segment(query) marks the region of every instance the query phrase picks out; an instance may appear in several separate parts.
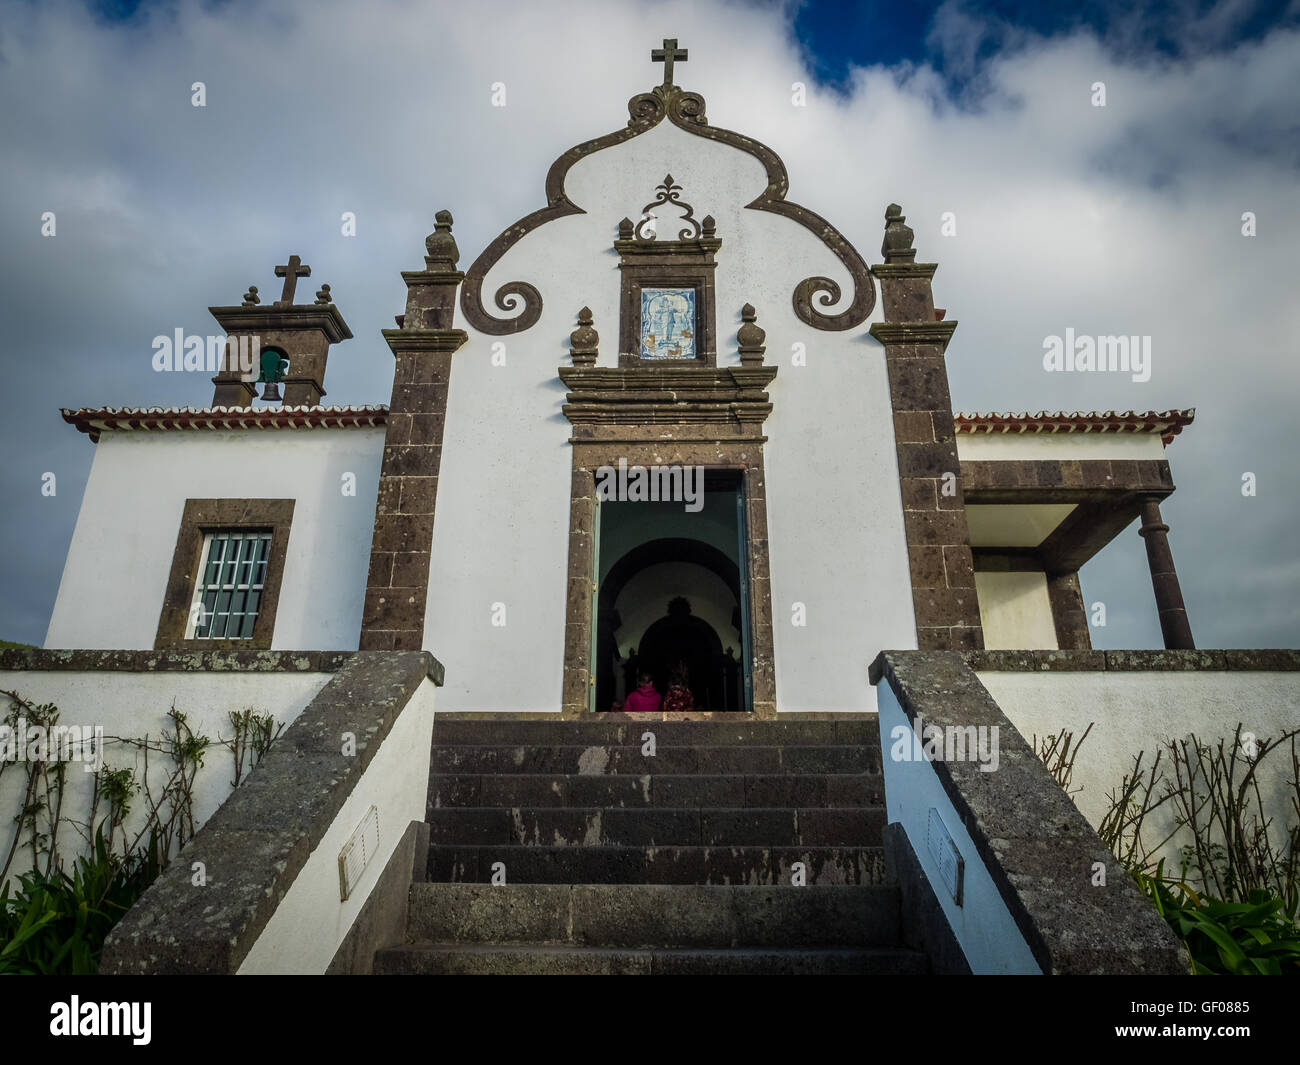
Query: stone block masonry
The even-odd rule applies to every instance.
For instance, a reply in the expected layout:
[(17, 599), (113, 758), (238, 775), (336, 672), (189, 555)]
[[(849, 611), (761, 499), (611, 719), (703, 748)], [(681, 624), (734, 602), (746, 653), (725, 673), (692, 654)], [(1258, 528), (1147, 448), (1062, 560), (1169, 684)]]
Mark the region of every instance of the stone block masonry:
[(455, 269), (458, 253), (451, 232), (452, 217), (448, 211), (438, 212), (436, 231), (427, 238), (426, 270), (402, 273), (408, 288), (407, 306), (399, 329), (383, 331), (395, 359), (393, 387), (382, 460), (372, 544), (359, 645), (361, 650), (418, 650), (423, 646), (435, 509), (452, 354), (468, 340), (466, 332), (451, 328), (456, 291), (464, 275)]
[(885, 321), (871, 326), (870, 333), (884, 345), (890, 392), (918, 645), (923, 650), (976, 650), (984, 646), (956, 444), (956, 438), (944, 354), (957, 322), (937, 320), (930, 286), (936, 265), (916, 263), (912, 232), (896, 204), (886, 210), (886, 228), (882, 251), (885, 262), (871, 269), (881, 285)]

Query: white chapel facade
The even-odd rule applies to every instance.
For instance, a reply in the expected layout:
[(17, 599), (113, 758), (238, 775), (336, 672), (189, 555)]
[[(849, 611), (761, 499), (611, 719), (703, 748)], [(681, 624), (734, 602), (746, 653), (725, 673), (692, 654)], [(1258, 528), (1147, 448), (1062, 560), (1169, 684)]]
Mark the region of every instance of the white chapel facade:
[(757, 139), (714, 125), (703, 98), (679, 85), (687, 52), (669, 39), (655, 53), (664, 81), (629, 101), (625, 125), (560, 154), (544, 179), (544, 203), (463, 262), (447, 211), (439, 211), (422, 268), (404, 273), (406, 308), (383, 336), (395, 359), (388, 406), (326, 405), (325, 372), (331, 346), (355, 341), (326, 284), (311, 303), (298, 302), (297, 283), (311, 271), (294, 256), (279, 267), (281, 298), (210, 308), (231, 343), (256, 338), (262, 356), (251, 370), (234, 362), (215, 376), (212, 406), (163, 409), (68, 408), (62, 416), (94, 441), (95, 457), (46, 639), (47, 648), (188, 650), (431, 650), (447, 668), (438, 711), (550, 712), (573, 718), (616, 708), (642, 670), (657, 677), (686, 662), (697, 710), (774, 716), (781, 711), (874, 711), (866, 667), (882, 649), (1089, 648), (1078, 569), (1139, 517), (1166, 646), (1193, 646), (1158, 504), (1175, 488), (1164, 451), (1193, 412), (955, 415), (944, 360), (957, 323), (933, 303), (934, 264), (921, 262), (901, 207), (881, 204), (883, 245), (874, 263), (791, 190), (779, 155)]

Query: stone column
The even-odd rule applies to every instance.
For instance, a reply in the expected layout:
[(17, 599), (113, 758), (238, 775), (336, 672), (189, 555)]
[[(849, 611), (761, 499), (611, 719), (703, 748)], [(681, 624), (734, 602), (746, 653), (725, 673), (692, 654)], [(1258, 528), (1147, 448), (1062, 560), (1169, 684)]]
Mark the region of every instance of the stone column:
[(1171, 649), (1194, 649), (1195, 646), (1167, 537), (1169, 526), (1163, 523), (1158, 501), (1153, 499), (1143, 502), (1141, 509), (1141, 525), (1139, 533), (1145, 540), (1152, 581), (1165, 647)]
[(1087, 613), (1082, 597), (1077, 571), (1056, 574), (1048, 573), (1046, 578), (1048, 594), (1057, 638), (1058, 648), (1062, 650), (1091, 650), (1091, 644)]
[(394, 382), (387, 425), (359, 647), (363, 650), (417, 650), (422, 648), (429, 581), (433, 527), (451, 357), (467, 340), (467, 333), (452, 327), (457, 288), (465, 275), (455, 268), (459, 255), (451, 231), (451, 213), (439, 211), (435, 233), (427, 237), (426, 271), (402, 272), (409, 291), (400, 329), (382, 331), (395, 357)]
[(886, 210), (886, 228), (882, 252), (885, 262), (871, 269), (881, 286), (884, 321), (873, 325), (869, 333), (883, 344), (893, 412), (899, 476), (919, 650), (978, 650), (984, 647), (944, 354), (957, 322), (940, 320), (934, 308), (931, 285), (936, 264), (916, 264), (911, 232), (897, 204)]

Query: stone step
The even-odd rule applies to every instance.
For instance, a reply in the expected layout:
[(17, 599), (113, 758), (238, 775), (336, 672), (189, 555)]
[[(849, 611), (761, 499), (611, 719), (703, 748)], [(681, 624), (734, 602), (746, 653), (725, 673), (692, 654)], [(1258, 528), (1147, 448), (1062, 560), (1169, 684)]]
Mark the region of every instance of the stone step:
[(757, 808), (728, 809), (652, 808), (581, 808), (547, 806), (514, 808), (450, 807), (428, 812), (431, 843), (454, 845), (519, 845), (548, 847), (643, 846), (770, 847), (881, 846), (886, 818), (884, 807), (831, 809)]
[(859, 745), (880, 746), (879, 728), (875, 717), (842, 721), (812, 720), (779, 720), (689, 721), (640, 718), (630, 715), (594, 720), (559, 720), (479, 720), (435, 718), (433, 741), (436, 746), (469, 745), (614, 745), (641, 744), (644, 732), (654, 732), (657, 742), (667, 745), (720, 745), (739, 744), (784, 745)]
[(629, 774), (590, 776), (567, 774), (437, 774), (430, 777), (429, 809), (482, 806), (665, 807), (779, 807), (783, 806), (840, 808), (883, 805), (884, 801), (884, 779), (881, 773), (832, 774), (753, 774), (721, 776), (695, 774), (634, 776)]
[(498, 774), (599, 775), (618, 774), (713, 775), (783, 773), (802, 775), (823, 774), (877, 773), (881, 772), (881, 750), (874, 746), (666, 746), (658, 743), (655, 756), (642, 755), (642, 746), (516, 745), (481, 745), (433, 746), (431, 773), (463, 775)]
[(883, 846), (806, 847), (718, 846), (572, 846), (431, 844), (428, 850), (427, 877), (430, 882), (490, 884), (496, 863), (503, 864), (507, 884), (559, 884), (792, 885), (794, 863), (803, 863), (806, 885), (859, 885), (887, 883)]
[(895, 885), (794, 887), (698, 885), (569, 885), (523, 884), (504, 885), (415, 883), (411, 888), (407, 938), (412, 942), (576, 945), (615, 948), (856, 947), (894, 947), (900, 943), (900, 897)]
[(377, 952), (374, 968), (376, 974), (442, 975), (687, 975), (919, 975), (929, 973), (928, 961), (920, 952), (900, 949), (776, 949), (762, 948), (701, 950), (665, 949), (648, 950), (538, 945), (516, 946), (441, 944), (429, 943), (390, 948)]

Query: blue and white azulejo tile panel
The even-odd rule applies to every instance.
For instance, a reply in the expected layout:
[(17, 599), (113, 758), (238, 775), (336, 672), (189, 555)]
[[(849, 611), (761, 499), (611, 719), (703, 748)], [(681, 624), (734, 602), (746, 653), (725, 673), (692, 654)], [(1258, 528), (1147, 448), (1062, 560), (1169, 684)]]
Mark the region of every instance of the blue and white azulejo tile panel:
[(641, 292), (641, 344), (640, 357), (644, 359), (691, 359), (696, 357), (695, 336), (696, 293), (694, 288), (643, 288)]

